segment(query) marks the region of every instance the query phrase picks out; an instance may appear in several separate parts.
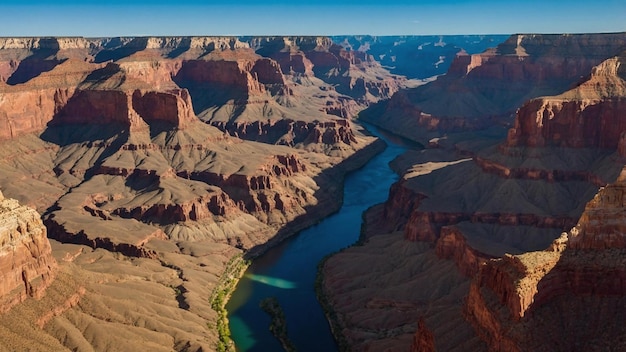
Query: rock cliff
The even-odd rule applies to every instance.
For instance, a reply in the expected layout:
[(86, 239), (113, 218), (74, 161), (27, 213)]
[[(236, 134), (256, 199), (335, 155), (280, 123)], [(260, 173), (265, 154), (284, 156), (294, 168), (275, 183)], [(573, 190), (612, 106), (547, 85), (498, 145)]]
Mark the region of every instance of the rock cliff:
[(40, 215), (33, 209), (20, 205), (17, 200), (5, 198), (0, 192), (0, 269), (1, 276), (0, 295), (0, 313), (3, 313), (30, 297), (39, 299), (44, 295), (47, 287), (51, 285), (56, 275), (57, 264), (52, 255), (52, 251), (46, 235), (47, 231), (40, 219)]
[[(0, 350), (91, 349), (213, 350), (228, 343), (227, 336), (218, 337), (225, 323), (210, 300), (243, 264), (242, 256), (251, 257), (338, 209), (341, 199), (335, 196), (347, 171), (359, 167), (384, 147), (384, 143), (364, 133), (359, 125), (348, 121), (348, 111), (363, 108), (352, 97), (335, 92), (331, 86), (313, 76), (301, 81), (283, 73), (279, 62), (260, 55), (238, 38), (182, 37), (146, 37), (138, 38), (3, 38), (0, 42), (0, 182), (4, 193), (42, 212), (44, 228), (37, 213), (6, 199), (0, 205), (9, 209), (14, 233), (3, 243), (22, 252), (7, 259), (0, 311), (9, 310), (0, 323)], [(47, 286), (49, 295), (20, 304), (28, 296), (39, 298)], [(37, 230), (37, 238), (22, 238)], [(30, 240), (23, 247), (16, 239)], [(51, 237), (52, 254), (45, 235)], [(23, 258), (38, 258), (36, 264)]]
[(518, 111), (515, 122), (515, 127), (509, 131), (507, 142), (508, 146), (515, 146), (524, 145), (534, 147), (542, 147), (548, 145), (554, 145), (578, 148), (587, 147), (593, 147), (611, 149), (618, 149), (622, 135), (626, 127), (622, 117), (622, 112), (626, 110), (625, 100), (626, 94), (626, 71), (623, 63), (625, 59), (623, 54), (604, 61), (593, 68), (586, 80), (573, 89), (559, 95), (534, 99), (523, 105)]
[[(372, 59), (357, 58), (331, 42), (329, 38), (247, 38), (245, 42), (237, 38), (203, 37), (144, 37), (140, 38), (4, 38), (0, 56), (1, 91), (4, 99), (0, 100), (0, 139), (10, 139), (25, 133), (39, 133), (49, 124), (102, 124), (119, 123), (133, 130), (145, 129), (157, 122), (169, 123), (183, 129), (198, 116), (204, 121), (241, 138), (275, 144), (313, 146), (309, 149), (319, 151), (353, 151), (356, 138), (347, 120), (371, 101), (389, 98), (402, 84), (403, 78), (392, 75)], [(308, 54), (320, 56), (319, 67), (325, 70), (302, 75), (281, 63), (281, 51), (266, 50), (275, 42), (294, 46), (293, 52), (305, 55), (298, 45), (308, 48)], [(335, 75), (340, 81), (326, 82), (317, 77), (335, 69), (341, 69)], [(369, 84), (378, 85), (378, 93), (353, 90), (354, 85), (362, 88)], [(364, 77), (343, 79), (343, 72), (362, 72)], [(334, 58), (329, 63), (322, 58), (326, 53)], [(253, 44), (258, 53), (249, 47)], [(310, 46), (311, 41), (320, 45)]]
[(447, 74), (428, 84), (395, 95), (390, 101), (362, 114), (366, 121), (386, 127), (406, 137), (415, 139), (423, 143), (433, 137), (448, 132), (471, 129), (484, 129), (496, 123), (510, 123), (510, 117), (520, 105), (531, 98), (562, 93), (577, 83), (590, 72), (592, 68), (622, 51), (626, 45), (623, 33), (610, 34), (550, 35), (514, 35), (501, 44), (480, 54), (468, 55), (460, 52), (450, 67)]
[(351, 96), (361, 104), (368, 104), (383, 99), (388, 99), (403, 85), (404, 77), (393, 76), (386, 70), (370, 55), (363, 51), (349, 50), (333, 42), (332, 38), (316, 37), (277, 37), (275, 38), (253, 38), (251, 42), (257, 53), (270, 57), (280, 63), (283, 73), (292, 73), (297, 76), (316, 77), (336, 88), (337, 92)]
[[(625, 179), (623, 172), (616, 182), (602, 189), (587, 206), (577, 225), (558, 239), (547, 249), (541, 252), (532, 252), (491, 261), (481, 268), (479, 274), (472, 284), (465, 311), (467, 317), (484, 340), (495, 350), (527, 350), (539, 345), (549, 348), (559, 349), (578, 348), (574, 346), (589, 346), (589, 342), (579, 337), (587, 332), (555, 330), (549, 332), (541, 331), (545, 322), (554, 320), (547, 311), (562, 308), (571, 302), (572, 307), (578, 307), (580, 297), (599, 310), (613, 309), (624, 310), (615, 304), (615, 299), (625, 295), (624, 272), (621, 268), (624, 247), (619, 226), (624, 220), (622, 212), (616, 210), (622, 207), (621, 197)], [(568, 325), (581, 317), (573, 311), (560, 311), (561, 324)], [(600, 333), (606, 338), (615, 337), (610, 341), (617, 341), (625, 332), (621, 329), (613, 329), (607, 333)], [(517, 329), (519, 333), (510, 333), (511, 329)]]
[(483, 36), (479, 35), (473, 35), (453, 36), (449, 35), (437, 36), (399, 36), (383, 37), (363, 35), (361, 36), (336, 36), (332, 39), (347, 50), (357, 51), (370, 55), (393, 73), (405, 76), (408, 78), (425, 79), (444, 74), (453, 62), (457, 54), (461, 53), (470, 54), (477, 54), (506, 40), (508, 36), (496, 35)]
[[(622, 350), (626, 330), (618, 322), (624, 317), (623, 228), (623, 161), (624, 137), (619, 118), (622, 110), (624, 33), (584, 35), (514, 35), (498, 47), (477, 55), (458, 54), (447, 75), (415, 89), (399, 91), (389, 102), (372, 106), (361, 117), (429, 146), (424, 150), (407, 153), (391, 163), (403, 178), (391, 188), (388, 201), (367, 211), (362, 242), (328, 259), (323, 266), (324, 290), (333, 306), (332, 316), (349, 346), (355, 349), (414, 348), (453, 351)], [(506, 129), (487, 125), (506, 123), (520, 105), (514, 127), (506, 137)]]

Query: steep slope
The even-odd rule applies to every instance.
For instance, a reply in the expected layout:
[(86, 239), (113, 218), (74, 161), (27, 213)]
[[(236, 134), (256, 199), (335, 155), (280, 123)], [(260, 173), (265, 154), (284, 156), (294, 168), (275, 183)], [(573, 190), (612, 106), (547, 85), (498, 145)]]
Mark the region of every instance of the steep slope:
[[(529, 163), (526, 155), (504, 157), (492, 148), (486, 148), (473, 158), (455, 155), (454, 151), (430, 149), (404, 156), (397, 165), (411, 165), (400, 181), (392, 187), (386, 203), (375, 207), (365, 214), (363, 244), (343, 251), (328, 259), (323, 266), (324, 292), (331, 304), (341, 338), (353, 349), (406, 348), (411, 345), (420, 319), (424, 319), (424, 331), (432, 332), (437, 350), (485, 350), (463, 318), (463, 301), (468, 292), (470, 280), (489, 259), (501, 257), (508, 253), (520, 254), (545, 248), (563, 231), (574, 225), (583, 211), (585, 204), (597, 191), (598, 185), (577, 176), (583, 171), (604, 180), (614, 180), (622, 165), (615, 160), (615, 154), (586, 151), (589, 156), (576, 160), (571, 152), (544, 150)], [(550, 175), (562, 175), (554, 179)]]
[(46, 234), (46, 229), (43, 225), (38, 214), (35, 210), (21, 205), (14, 199), (6, 199), (0, 192), (0, 236), (1, 240), (0, 265), (2, 278), (0, 288), (0, 313), (4, 313), (28, 298), (41, 298), (54, 279), (57, 265), (52, 253)]
[[(562, 351), (577, 349), (594, 350), (623, 348), (624, 329), (618, 323), (626, 313), (623, 306), (625, 292), (623, 263), (624, 253), (623, 222), (623, 202), (625, 175), (624, 170), (616, 182), (602, 189), (587, 206), (577, 225), (558, 239), (547, 249), (487, 262), (472, 284), (465, 308), (466, 317), (474, 326), (480, 336), (491, 346), (490, 350), (501, 351), (549, 349)], [(589, 314), (605, 322), (599, 325), (589, 323)]]
[(575, 88), (559, 95), (534, 99), (523, 105), (519, 110), (517, 114), (514, 128), (510, 130), (507, 142), (509, 146), (528, 145), (526, 146), (541, 147), (547, 145), (556, 145), (570, 147), (593, 147), (611, 149), (618, 148), (623, 155), (625, 149), (623, 133), (626, 127), (621, 114), (626, 108), (625, 104), (626, 92), (626, 70), (624, 66), (626, 58), (623, 53), (619, 56), (611, 58), (594, 67), (589, 77)]
[[(536, 99), (520, 109), (507, 141), (502, 129), (450, 132), (429, 142), (426, 150), (404, 154), (391, 164), (404, 177), (390, 189), (389, 200), (365, 213), (362, 243), (328, 258), (321, 270), (324, 294), (331, 307), (329, 313), (338, 339), (351, 348), (435, 349), (450, 351), (483, 350), (620, 350), (623, 333), (619, 323), (624, 315), (621, 273), (621, 189), (624, 177), (619, 141), (622, 92), (621, 56), (624, 34), (567, 36), (518, 36), (490, 52), (469, 58), (468, 71), (426, 85), (456, 92), (448, 97), (465, 101), (457, 92), (479, 82), (474, 74), (485, 73), (481, 95), (497, 86), (502, 91), (488, 96), (503, 107), (515, 109), (515, 100), (553, 88), (557, 96)], [(389, 115), (376, 121), (385, 128), (397, 128), (395, 121), (402, 121), (403, 135), (422, 138), (436, 135), (423, 134), (415, 120)], [(460, 104), (457, 112), (465, 130), (473, 119), (483, 119), (485, 106)], [(584, 108), (565, 110), (555, 118), (537, 106), (551, 101)], [(587, 56), (579, 43), (593, 44), (598, 49)], [(589, 322), (611, 328), (585, 328)], [(558, 234), (569, 230), (569, 241)], [(588, 103), (602, 108), (584, 110)], [(445, 102), (441, 109), (456, 109)], [(534, 142), (544, 136), (544, 143)], [(449, 72), (459, 69), (453, 65)]]
[(622, 51), (626, 46), (623, 33), (610, 34), (548, 35), (514, 35), (501, 44), (480, 54), (470, 55), (459, 53), (446, 74), (433, 82), (413, 89), (400, 91), (391, 100), (363, 113), (362, 118), (406, 137), (415, 139), (423, 143), (431, 138), (446, 132), (474, 129), (482, 129), (496, 124), (512, 122), (510, 117), (520, 105), (529, 99), (546, 95), (560, 94), (577, 83), (590, 72), (592, 67)]
[[(222, 109), (234, 100), (252, 104), (256, 98), (287, 94), (288, 86), (274, 61), (257, 55), (237, 38), (143, 38), (93, 38), (3, 39), (0, 54), (5, 79), (0, 84), (0, 188), (20, 202), (37, 208), (42, 214), (59, 264), (59, 280), (49, 285), (47, 274), (25, 269), (22, 287), (35, 297), (48, 284), (50, 294), (41, 301), (15, 305), (0, 325), (4, 348), (56, 349), (103, 350), (137, 349), (172, 350), (213, 350), (229, 346), (222, 309), (225, 286), (240, 275), (244, 255), (248, 258), (336, 210), (342, 200), (336, 196), (346, 172), (362, 165), (385, 145), (346, 120), (319, 110), (317, 122), (298, 114), (293, 126), (305, 125), (306, 137), (296, 136), (298, 129), (283, 132), (297, 143), (282, 143), (269, 137), (265, 144), (240, 139), (201, 121), (195, 112), (207, 114), (215, 103)], [(222, 87), (220, 102), (213, 95), (217, 86)], [(22, 293), (5, 306), (23, 300)], [(301, 146), (297, 149), (275, 143)], [(29, 318), (20, 322), (20, 314)]]

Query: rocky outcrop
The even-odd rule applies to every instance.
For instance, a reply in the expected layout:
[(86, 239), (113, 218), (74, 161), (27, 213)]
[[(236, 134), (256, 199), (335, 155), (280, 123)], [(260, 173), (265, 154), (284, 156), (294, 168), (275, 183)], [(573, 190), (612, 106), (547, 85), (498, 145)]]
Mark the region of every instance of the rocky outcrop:
[(100, 65), (92, 64), (72, 59), (67, 59), (61, 63), (53, 65), (49, 71), (43, 72), (26, 83), (18, 85), (0, 85), (0, 92), (2, 96), (0, 100), (0, 140), (11, 139), (23, 134), (41, 132), (57, 113), (63, 109), (74, 94), (78, 85), (93, 71), (101, 67)]
[(434, 337), (433, 333), (429, 330), (425, 323), (423, 318), (418, 321), (418, 327), (417, 331), (414, 336), (413, 342), (410, 351), (413, 352), (436, 352)]
[(126, 92), (115, 90), (87, 90), (77, 92), (70, 98), (65, 106), (58, 113), (52, 124), (98, 124), (102, 125), (113, 124), (119, 124), (134, 130), (140, 129), (145, 126), (141, 124), (141, 119), (137, 113), (132, 107), (132, 95)]
[[(208, 84), (225, 89), (232, 89), (235, 93), (235, 98), (245, 99), (251, 97), (262, 95), (270, 89), (269, 85), (281, 85), (280, 93), (288, 93), (280, 68), (276, 62), (270, 59), (264, 58), (260, 58), (253, 54), (249, 53), (242, 57), (238, 57), (228, 60), (197, 60), (185, 61), (180, 69), (173, 78), (182, 85), (185, 86), (196, 84)], [(245, 56), (251, 56), (249, 59)]]
[(396, 182), (390, 187), (389, 195), (384, 207), (383, 215), (388, 225), (390, 230), (397, 230), (404, 229), (413, 211), (419, 207), (420, 200), (425, 198), (426, 196), (404, 186), (403, 182)]
[(255, 48), (256, 52), (264, 56), (270, 57), (280, 64), (283, 72), (300, 76), (310, 77), (314, 76), (331, 85), (335, 86), (337, 92), (348, 95), (363, 104), (367, 104), (389, 98), (403, 85), (404, 77), (391, 75), (370, 55), (362, 51), (347, 50), (340, 45), (333, 43), (332, 38), (322, 37), (273, 37), (271, 38), (251, 38), (251, 46)]
[[(102, 248), (112, 252), (116, 252), (129, 257), (147, 258), (158, 259), (156, 251), (148, 249), (144, 245), (152, 239), (166, 239), (166, 236), (161, 229), (153, 229), (152, 233), (145, 234), (140, 240), (134, 243), (128, 243), (116, 240), (111, 238), (112, 236), (92, 234), (90, 229), (80, 229), (78, 230), (67, 228), (61, 219), (53, 215), (45, 219), (44, 223), (49, 232), (50, 237), (63, 243), (68, 243), (84, 245), (88, 246), (94, 249)], [(102, 215), (86, 210), (90, 214), (95, 217), (102, 219)], [(102, 220), (113, 220), (105, 218)]]
[(569, 233), (568, 248), (573, 249), (587, 250), (620, 249), (626, 248), (626, 223), (624, 217), (623, 210), (626, 205), (626, 175), (623, 170), (617, 181), (601, 189), (595, 197), (586, 205), (585, 210), (576, 226)]
[[(216, 216), (227, 216), (232, 210), (237, 208), (236, 204), (225, 194), (210, 194), (191, 201), (172, 204), (161, 204), (143, 205), (129, 208), (125, 207), (117, 208), (113, 209), (109, 214), (125, 218), (131, 218), (142, 221), (158, 223), (164, 225), (177, 222), (192, 221), (198, 221)], [(106, 217), (107, 212), (103, 212), (95, 207), (90, 207), (86, 205), (85, 209), (91, 213)]]
[(532, 180), (545, 180), (549, 182), (558, 182), (581, 181), (588, 182), (599, 187), (605, 186), (608, 182), (598, 175), (588, 170), (563, 170), (553, 169), (551, 170), (535, 168), (528, 168), (510, 167), (499, 162), (478, 156), (474, 156), (474, 161), (484, 172), (498, 175), (503, 178), (512, 178)]
[(5, 199), (0, 192), (0, 266), (1, 270), (0, 291), (0, 313), (4, 313), (29, 297), (40, 298), (44, 295), (46, 288), (51, 284), (55, 277), (57, 264), (51, 253), (51, 248), (46, 235), (47, 231), (40, 219), (39, 215), (35, 210), (21, 205), (14, 199)]
[(165, 92), (159, 92), (143, 91), (137, 90), (133, 92), (132, 99), (132, 104), (133, 108), (148, 124), (153, 121), (161, 121), (169, 123), (180, 129), (187, 127), (187, 125), (197, 119), (194, 113), (190, 96), (187, 90), (183, 89), (178, 89)]
[(435, 250), (438, 257), (444, 259), (449, 259), (455, 262), (460, 272), (468, 277), (472, 277), (476, 275), (483, 264), (488, 260), (492, 258), (492, 256), (482, 253), (476, 249), (471, 247), (460, 230), (454, 226), (446, 226), (441, 228), (439, 238), (436, 242)]
[(312, 122), (296, 121), (289, 119), (284, 119), (275, 121), (269, 120), (265, 121), (243, 122), (222, 122), (218, 121), (210, 123), (214, 126), (222, 130), (228, 131), (232, 135), (243, 139), (275, 144), (294, 146), (300, 144), (328, 144), (333, 145), (339, 143), (350, 145), (358, 142), (357, 141), (348, 120), (337, 120), (326, 122)]
[(191, 122), (197, 119), (193, 111), (189, 93), (185, 90), (176, 90), (161, 92), (136, 90), (132, 91), (108, 90), (83, 90), (77, 91), (54, 117), (52, 123), (53, 125), (70, 124), (95, 124), (100, 125), (119, 124), (133, 131), (144, 129), (153, 122), (158, 121), (170, 123), (178, 128), (184, 128)]
[[(439, 132), (457, 131), (461, 129), (484, 129), (496, 123), (508, 122), (511, 114), (527, 100), (541, 96), (559, 94), (579, 83), (581, 77), (586, 77), (594, 66), (621, 52), (626, 46), (626, 36), (622, 33), (610, 34), (558, 35), (514, 35), (501, 44), (480, 54), (468, 55), (460, 53), (450, 67), (447, 74), (428, 84), (397, 94), (384, 106), (363, 115), (366, 121), (386, 127), (407, 137), (426, 142), (432, 136), (424, 131)], [(609, 103), (605, 109), (607, 115), (612, 115), (611, 109), (618, 107)], [(536, 111), (539, 103), (534, 103), (527, 110)], [(554, 133), (563, 133), (555, 125)], [(530, 122), (535, 115), (528, 113)]]
[[(403, 78), (391, 75), (370, 58), (346, 51), (326, 38), (317, 38), (312, 46), (308, 37), (294, 40), (295, 49), (286, 54), (303, 64), (281, 64), (290, 72), (284, 73), (279, 60), (286, 60), (281, 51), (264, 51), (270, 41), (290, 41), (285, 38), (248, 38), (265, 57), (251, 50), (248, 44), (236, 38), (189, 37), (89, 38), (4, 38), (2, 46), (7, 48), (0, 57), (0, 73), (5, 81), (0, 88), (6, 98), (0, 101), (0, 139), (11, 139), (23, 134), (43, 132), (47, 125), (84, 124), (119, 124), (122, 128), (137, 131), (164, 122), (183, 129), (198, 117), (242, 138), (289, 145), (303, 144), (352, 144), (356, 142), (349, 124), (338, 121), (337, 117), (348, 119), (364, 106), (354, 98), (369, 101), (360, 90), (352, 97), (337, 91), (332, 85), (345, 85), (348, 91), (364, 89), (377, 99), (388, 98)], [(326, 83), (314, 76), (313, 65), (304, 51), (314, 54), (317, 50), (330, 54), (337, 62), (335, 66), (347, 72), (365, 61), (384, 82), (373, 83), (359, 76), (340, 82)], [(294, 71), (293, 66), (305, 73), (304, 80)]]
[(512, 146), (524, 145), (534, 147), (542, 147), (548, 145), (553, 145), (576, 148), (589, 147), (612, 149), (618, 149), (622, 135), (626, 128), (626, 121), (623, 117), (623, 113), (626, 109), (626, 71), (623, 67), (624, 56), (619, 56), (607, 60), (594, 67), (587, 79), (575, 88), (556, 96), (539, 98), (530, 101), (523, 105), (517, 113), (515, 127), (509, 131), (507, 145)]
[(389, 230), (403, 230), (405, 239), (412, 241), (425, 241), (435, 243), (441, 236), (442, 228), (465, 221), (473, 223), (496, 224), (507, 226), (533, 226), (541, 228), (555, 228), (563, 230), (570, 228), (576, 224), (577, 219), (570, 216), (548, 216), (531, 213), (514, 213), (500, 212), (496, 213), (478, 212), (457, 212), (429, 211), (420, 209), (421, 201), (429, 197), (410, 186), (410, 178), (396, 183), (391, 187), (388, 200), (385, 204), (383, 215)]
[[(556, 306), (567, 307), (567, 301), (576, 304), (576, 297), (583, 297), (594, 306), (611, 305), (614, 301), (609, 298), (626, 296), (626, 271), (623, 267), (624, 244), (622, 226), (624, 220), (622, 198), (626, 178), (623, 172), (616, 182), (600, 190), (594, 199), (589, 202), (577, 225), (567, 233), (563, 233), (548, 249), (538, 252), (531, 252), (515, 256), (508, 255), (501, 259), (488, 261), (480, 270), (470, 289), (465, 309), (465, 315), (482, 338), (496, 351), (526, 350), (537, 345), (556, 347), (555, 340), (558, 335), (572, 340), (564, 344), (571, 346), (579, 344), (576, 331), (553, 331), (549, 334), (535, 331), (536, 327), (543, 325), (544, 319), (553, 320), (546, 312)], [(574, 311), (562, 311), (559, 319), (566, 325), (573, 319), (578, 319)], [(512, 329), (517, 329), (520, 333), (511, 333)], [(613, 330), (613, 334), (623, 334)]]
[(522, 225), (543, 228), (548, 227), (562, 229), (570, 228), (576, 223), (576, 219), (568, 216), (542, 216), (531, 213), (519, 213), (515, 214), (507, 213), (477, 213), (435, 212), (413, 211), (406, 225), (405, 232), (405, 239), (412, 241), (422, 241), (435, 242), (441, 235), (442, 226), (457, 224), (462, 221), (468, 221), (475, 223), (496, 224), (510, 226)]

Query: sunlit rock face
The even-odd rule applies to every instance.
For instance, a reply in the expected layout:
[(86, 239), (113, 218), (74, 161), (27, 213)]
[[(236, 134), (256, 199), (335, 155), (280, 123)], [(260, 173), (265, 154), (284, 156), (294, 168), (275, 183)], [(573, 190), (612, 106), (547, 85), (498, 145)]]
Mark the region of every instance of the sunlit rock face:
[(3, 313), (30, 297), (35, 298), (41, 298), (45, 293), (46, 288), (52, 283), (56, 274), (57, 264), (52, 255), (50, 244), (46, 236), (47, 232), (41, 221), (40, 216), (34, 209), (20, 205), (17, 200), (5, 198), (0, 192), (0, 272), (2, 278), (0, 288), (0, 313)]
[[(385, 146), (349, 119), (371, 102), (357, 88), (351, 97), (306, 71), (283, 73), (280, 62), (256, 52), (248, 40), (229, 37), (133, 37), (129, 38), (0, 38), (0, 189), (13, 200), (3, 199), (7, 219), (6, 260), (0, 339), (1, 350), (216, 350), (220, 345), (217, 326), (222, 321), (210, 299), (236, 266), (242, 267), (241, 255), (253, 256), (337, 210), (342, 200), (337, 195), (346, 173), (361, 166)], [(407, 80), (392, 74), (373, 62), (363, 62), (363, 69), (373, 69), (383, 82), (396, 91)], [(349, 66), (360, 63), (339, 49), (335, 54), (346, 59)], [(290, 282), (272, 281), (277, 286), (290, 286)]]

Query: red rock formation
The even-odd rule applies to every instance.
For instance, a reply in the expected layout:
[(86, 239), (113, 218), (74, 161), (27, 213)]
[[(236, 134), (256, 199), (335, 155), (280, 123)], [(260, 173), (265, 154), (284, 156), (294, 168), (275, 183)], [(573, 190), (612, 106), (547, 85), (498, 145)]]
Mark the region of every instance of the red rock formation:
[(484, 172), (498, 175), (499, 177), (506, 178), (524, 179), (533, 180), (545, 180), (551, 182), (586, 181), (599, 187), (604, 186), (609, 183), (601, 178), (603, 177), (586, 170), (573, 171), (569, 170), (554, 170), (509, 167), (493, 160), (488, 159), (477, 156), (473, 156), (473, 160)]
[(60, 315), (67, 310), (77, 305), (82, 297), (86, 291), (84, 287), (80, 287), (77, 291), (66, 299), (62, 304), (53, 308), (37, 319), (36, 323), (41, 329), (53, 318)]
[(626, 121), (623, 117), (626, 106), (626, 72), (623, 68), (624, 57), (620, 56), (609, 59), (594, 67), (589, 78), (575, 88), (560, 95), (535, 99), (528, 102), (521, 107), (517, 113), (515, 127), (508, 132), (507, 145), (512, 146), (526, 145), (533, 147), (542, 147), (548, 145), (554, 145), (577, 148), (584, 147), (594, 147), (612, 149), (617, 149), (620, 145), (622, 134), (626, 129)]
[[(232, 210), (237, 208), (234, 202), (225, 193), (219, 194), (210, 194), (191, 201), (172, 204), (161, 204), (143, 205), (131, 208), (117, 208), (111, 211), (110, 214), (124, 218), (132, 218), (146, 222), (151, 222), (158, 223), (163, 225), (175, 222), (188, 221), (198, 221), (216, 216), (225, 216), (232, 212)], [(90, 210), (95, 213), (101, 210), (90, 207), (85, 210)]]
[(289, 119), (283, 119), (279, 120), (256, 121), (250, 122), (230, 122), (214, 121), (210, 124), (222, 130), (228, 131), (232, 135), (243, 139), (275, 144), (294, 146), (301, 143), (308, 144), (313, 143), (322, 144), (333, 144), (342, 143), (351, 145), (357, 142), (348, 120), (337, 120), (326, 122), (312, 122), (296, 121)]
[[(480, 129), (491, 127), (494, 123), (508, 121), (509, 116), (527, 100), (544, 95), (559, 94), (568, 89), (591, 71), (592, 67), (617, 54), (626, 47), (626, 36), (622, 33), (610, 34), (560, 35), (514, 35), (495, 49), (490, 49), (481, 54), (471, 55), (459, 54), (447, 74), (428, 84), (395, 95), (386, 106), (382, 114), (378, 111), (363, 116), (366, 121), (382, 125), (395, 132), (424, 141), (423, 129), (442, 132), (463, 129)], [(618, 106), (607, 105), (604, 114), (612, 121), (612, 109), (622, 108), (619, 102)], [(532, 111), (537, 111), (537, 106), (527, 107), (530, 122), (535, 119)], [(554, 133), (561, 133), (565, 131), (558, 130), (555, 122)], [(590, 139), (599, 132), (589, 131)]]
[(277, 63), (272, 60), (258, 58), (253, 53), (250, 59), (240, 58), (233, 60), (196, 60), (184, 62), (182, 66), (176, 75), (175, 80), (184, 84), (211, 84), (232, 89), (243, 97), (248, 97), (262, 95), (267, 91), (265, 84), (278, 84), (285, 85), (280, 68)]
[(0, 140), (11, 139), (23, 134), (41, 132), (53, 118), (68, 102), (74, 93), (79, 83), (92, 71), (101, 66), (69, 59), (56, 66), (50, 72), (45, 72), (22, 85), (0, 85), (0, 133)]
[[(82, 229), (76, 232), (68, 229), (54, 216), (49, 216), (44, 223), (49, 232), (50, 237), (64, 243), (71, 243), (85, 245), (94, 249), (99, 248), (105, 249), (112, 252), (117, 252), (130, 257), (149, 258), (158, 259), (157, 253), (153, 250), (148, 249), (143, 246), (152, 239), (166, 239), (166, 236), (161, 229), (154, 229), (153, 233), (148, 234), (137, 243), (132, 243), (116, 242), (105, 236), (93, 236), (88, 234)], [(97, 217), (101, 217), (98, 213), (93, 215)]]
[(103, 125), (117, 123), (124, 125), (133, 130), (142, 129), (145, 125), (138, 114), (132, 107), (132, 97), (131, 93), (115, 90), (83, 90), (75, 93), (63, 108), (59, 112), (52, 123), (53, 125), (68, 124), (98, 124)]
[(421, 200), (427, 197), (403, 185), (405, 181), (400, 181), (393, 184), (390, 189), (388, 198), (384, 207), (383, 216), (390, 230), (400, 230), (404, 228), (414, 210), (418, 208)]
[(315, 76), (330, 84), (336, 86), (337, 91), (351, 97), (364, 104), (368, 104), (383, 99), (389, 99), (400, 87), (404, 79), (390, 74), (380, 66), (371, 55), (361, 51), (347, 50), (341, 46), (333, 43), (330, 38), (320, 37), (277, 37), (273, 38), (254, 38), (251, 45), (257, 48), (257, 52), (270, 57), (279, 63), (283, 72), (307, 76)]
[(418, 327), (417, 331), (414, 336), (412, 345), (411, 346), (411, 352), (436, 352), (435, 341), (433, 333), (429, 330), (425, 323), (423, 318), (418, 321)]
[(454, 226), (445, 226), (441, 228), (439, 240), (438, 238), (435, 249), (438, 257), (444, 259), (450, 259), (455, 262), (460, 272), (469, 277), (472, 277), (478, 273), (480, 266), (493, 257), (482, 253), (468, 245), (465, 238), (459, 229)]
[(39, 298), (43, 296), (47, 287), (51, 284), (55, 277), (57, 264), (52, 256), (50, 244), (46, 235), (47, 231), (41, 221), (38, 213), (33, 209), (20, 205), (16, 200), (4, 198), (0, 193), (0, 284), (0, 313), (8, 311), (12, 307), (30, 297)]
[(152, 121), (157, 120), (168, 122), (180, 129), (184, 128), (190, 123), (198, 119), (194, 114), (190, 96), (186, 89), (177, 89), (165, 92), (147, 92), (136, 90), (132, 96), (132, 106), (134, 110), (138, 112), (142, 119), (148, 123)]
[(587, 204), (583, 213), (577, 225), (570, 232), (570, 238), (568, 244), (568, 248), (589, 250), (593, 249), (598, 250), (613, 248), (626, 248), (626, 224), (624, 221), (624, 207), (626, 207), (626, 174), (623, 170), (616, 182), (601, 189), (595, 197)]
[[(489, 261), (483, 266), (472, 284), (466, 304), (465, 315), (482, 338), (496, 351), (526, 350), (532, 346), (541, 345), (547, 348), (554, 346), (559, 336), (571, 338), (583, 332), (554, 330), (549, 333), (534, 330), (538, 323), (543, 326), (544, 319), (555, 319), (543, 313), (557, 306), (567, 306), (567, 302), (576, 302), (576, 297), (583, 297), (594, 305), (613, 304), (610, 297), (626, 297), (626, 271), (623, 265), (624, 251), (626, 247), (623, 232), (624, 217), (622, 200), (625, 188), (626, 176), (624, 170), (616, 182), (600, 190), (594, 199), (589, 202), (577, 225), (569, 233), (565, 233), (544, 251), (527, 253), (516, 256), (508, 255), (501, 259)], [(561, 311), (560, 321), (567, 325), (571, 319), (578, 319), (573, 312)], [(576, 345), (576, 338), (564, 344)]]

